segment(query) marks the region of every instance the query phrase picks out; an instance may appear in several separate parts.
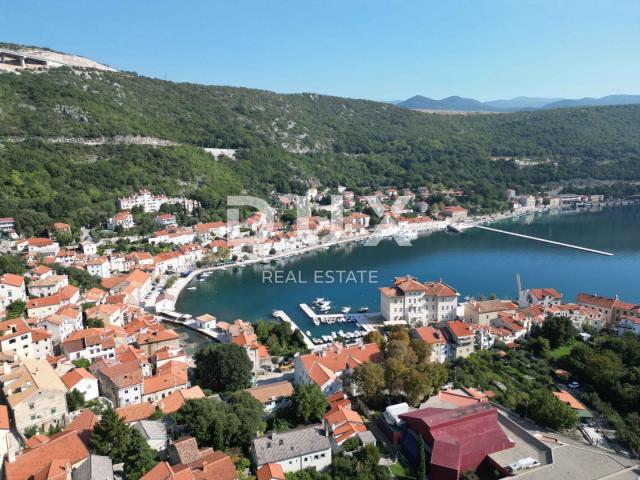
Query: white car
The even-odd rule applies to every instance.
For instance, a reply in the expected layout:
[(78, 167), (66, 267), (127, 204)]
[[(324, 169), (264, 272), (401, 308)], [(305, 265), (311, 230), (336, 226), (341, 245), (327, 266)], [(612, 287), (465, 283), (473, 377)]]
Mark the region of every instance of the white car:
[(533, 468), (540, 465), (540, 462), (535, 459), (530, 457), (519, 460), (507, 466), (507, 471), (510, 473), (514, 473), (519, 471), (528, 469)]
[(569, 383), (568, 386), (570, 388), (575, 389), (580, 387), (580, 385), (579, 383), (574, 381), (574, 382)]

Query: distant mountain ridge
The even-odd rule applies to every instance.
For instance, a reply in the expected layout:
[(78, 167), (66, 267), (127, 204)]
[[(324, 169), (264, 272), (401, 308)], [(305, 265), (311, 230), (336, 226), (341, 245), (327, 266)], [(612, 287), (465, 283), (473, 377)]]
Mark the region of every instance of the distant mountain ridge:
[(417, 110), (432, 110), (474, 112), (507, 112), (541, 110), (564, 108), (640, 104), (640, 95), (623, 95), (611, 95), (600, 98), (587, 97), (579, 99), (527, 97), (523, 96), (510, 99), (501, 99), (485, 102), (481, 102), (472, 98), (466, 98), (458, 96), (452, 96), (439, 100), (434, 99), (419, 95), (414, 96), (404, 101), (395, 104), (400, 107)]

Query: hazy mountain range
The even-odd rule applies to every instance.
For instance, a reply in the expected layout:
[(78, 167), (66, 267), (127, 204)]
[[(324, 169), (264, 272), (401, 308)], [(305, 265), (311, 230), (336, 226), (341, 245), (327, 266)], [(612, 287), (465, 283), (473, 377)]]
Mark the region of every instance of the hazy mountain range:
[(511, 99), (504, 99), (482, 102), (475, 99), (456, 96), (452, 96), (439, 100), (417, 95), (406, 100), (393, 103), (400, 107), (409, 109), (475, 112), (506, 112), (540, 110), (577, 107), (640, 104), (640, 95), (611, 95), (600, 98), (588, 97), (577, 99), (526, 97), (522, 96)]

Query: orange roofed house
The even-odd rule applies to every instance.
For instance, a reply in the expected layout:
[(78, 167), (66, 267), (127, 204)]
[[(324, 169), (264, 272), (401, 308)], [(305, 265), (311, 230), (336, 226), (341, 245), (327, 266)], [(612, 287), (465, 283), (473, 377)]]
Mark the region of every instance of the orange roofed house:
[(4, 467), (5, 471), (5, 480), (63, 480), (71, 478), (71, 472), (86, 462), (90, 455), (88, 449), (81, 439), (77, 431), (71, 431), (60, 435), (35, 448), (26, 450), (23, 454), (16, 457), (15, 461), (11, 462), (5, 461)]
[(26, 301), (27, 299), (25, 284), (25, 280), (22, 276), (9, 273), (0, 275), (0, 307), (8, 305), (17, 300)]
[(345, 348), (335, 345), (319, 352), (303, 355), (295, 355), (295, 370), (294, 381), (296, 385), (314, 383), (318, 385), (325, 394), (330, 395), (343, 389), (350, 390), (354, 394), (355, 385), (343, 383), (342, 375), (351, 373), (357, 366), (370, 361), (376, 362), (381, 360), (380, 350), (377, 344), (370, 343), (364, 345)]

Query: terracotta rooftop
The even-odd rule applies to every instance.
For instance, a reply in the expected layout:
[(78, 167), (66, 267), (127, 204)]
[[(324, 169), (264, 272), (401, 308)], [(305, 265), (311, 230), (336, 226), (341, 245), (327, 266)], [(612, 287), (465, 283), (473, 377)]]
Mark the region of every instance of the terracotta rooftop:
[(291, 397), (293, 395), (294, 391), (293, 385), (288, 381), (281, 381), (245, 389), (245, 391), (262, 403), (266, 403), (272, 400)]
[(16, 457), (15, 461), (11, 463), (5, 461), (5, 480), (35, 480), (39, 479), (42, 471), (50, 469), (52, 463), (61, 460), (67, 460), (72, 465), (81, 462), (89, 457), (89, 452), (87, 448), (80, 438), (77, 432), (72, 431), (49, 441), (38, 447), (31, 449)]

